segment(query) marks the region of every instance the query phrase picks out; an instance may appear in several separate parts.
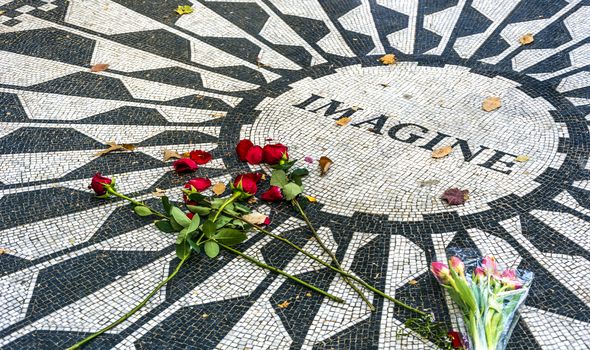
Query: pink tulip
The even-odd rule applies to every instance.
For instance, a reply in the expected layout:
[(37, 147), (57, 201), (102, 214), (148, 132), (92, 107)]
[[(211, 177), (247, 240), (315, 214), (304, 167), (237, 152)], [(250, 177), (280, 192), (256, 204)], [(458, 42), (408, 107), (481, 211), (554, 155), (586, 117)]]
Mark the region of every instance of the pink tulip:
[(496, 259), (492, 256), (485, 256), (482, 261), (482, 265), (486, 274), (489, 275), (494, 275), (494, 274), (497, 270), (497, 264)]
[(516, 270), (512, 269), (507, 269), (503, 271), (501, 275), (502, 278), (506, 278), (512, 280), (516, 279), (517, 278), (516, 274)]
[(485, 272), (483, 268), (481, 267), (476, 267), (473, 273), (473, 280), (477, 283), (481, 281), (485, 278)]
[(449, 261), (449, 266), (460, 276), (464, 276), (465, 266), (461, 259), (455, 256), (453, 256)]
[(437, 280), (442, 284), (448, 284), (451, 278), (449, 267), (445, 264), (441, 262), (432, 262), (431, 265), (431, 271)]

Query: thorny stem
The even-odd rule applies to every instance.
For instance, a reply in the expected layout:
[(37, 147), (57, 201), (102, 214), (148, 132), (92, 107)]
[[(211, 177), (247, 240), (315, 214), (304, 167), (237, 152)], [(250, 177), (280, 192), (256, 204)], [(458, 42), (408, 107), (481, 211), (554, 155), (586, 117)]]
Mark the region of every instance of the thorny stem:
[(132, 198), (126, 196), (118, 192), (110, 186), (107, 185), (103, 186), (107, 189), (108, 193), (128, 201), (137, 206), (143, 206), (148, 208), (154, 215), (164, 218), (168, 218), (167, 216), (153, 209), (144, 203), (136, 200)]
[[(317, 232), (309, 220), (307, 216), (297, 200), (298, 199), (292, 199), (291, 201), (293, 205), (297, 208), (299, 212), (304, 219), (307, 224), (308, 228), (310, 229), (319, 245), (330, 257), (333, 263), (338, 269), (343, 270), (338, 260), (328, 247), (326, 247), (324, 243), (319, 236)], [(373, 313), (376, 309), (373, 304), (369, 301), (362, 291), (354, 284), (353, 284), (349, 278), (342, 276), (344, 280), (361, 298), (367, 305)]]
[(407, 309), (415, 312), (423, 316), (430, 316), (424, 312), (414, 308), (396, 299), (381, 291), (359, 278), (327, 263), (318, 257), (309, 253), (286, 238), (276, 235), (267, 230), (266, 230), (259, 226), (251, 223), (238, 216), (225, 212), (224, 214), (235, 219), (237, 219), (250, 225), (259, 232), (281, 241), (286, 244), (297, 250), (306, 256), (326, 267), (338, 273), (355, 281), (364, 287), (381, 296)]
[(126, 320), (145, 305), (154, 295), (176, 275), (179, 271), (181, 267), (190, 255), (180, 261), (176, 268), (167, 278), (162, 281), (136, 306), (130, 311), (117, 320), (106, 327), (96, 332), (70, 347), (66, 350), (71, 350), (78, 349), (95, 338), (104, 333), (115, 327)]
[(261, 267), (269, 270), (284, 276), (293, 280), (298, 283), (323, 295), (337, 302), (342, 303), (345, 301), (340, 298), (322, 290), (317, 287), (310, 284), (284, 271), (264, 263), (237, 250), (219, 242), (217, 242), (220, 246), (237, 255)]

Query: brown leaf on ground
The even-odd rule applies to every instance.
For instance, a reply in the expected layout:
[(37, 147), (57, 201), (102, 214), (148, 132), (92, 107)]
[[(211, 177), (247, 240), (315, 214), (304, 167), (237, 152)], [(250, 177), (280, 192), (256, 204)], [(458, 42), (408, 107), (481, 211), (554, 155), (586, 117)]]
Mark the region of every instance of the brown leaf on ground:
[(216, 118), (224, 117), (225, 115), (225, 113), (223, 112), (216, 112), (218, 113), (213, 113), (212, 112), (211, 117)]
[(90, 67), (90, 71), (93, 72), (99, 72), (104, 71), (109, 68), (109, 64), (104, 64), (100, 63), (102, 64), (96, 64)]
[(174, 150), (164, 149), (164, 153), (163, 160), (165, 162), (171, 159), (178, 159), (182, 158), (182, 155), (175, 151)]
[(322, 156), (319, 160), (320, 172), (320, 176), (324, 176), (328, 171), (333, 163), (333, 161), (329, 158), (325, 156)]
[(249, 204), (254, 204), (259, 200), (255, 199), (257, 198), (253, 196), (251, 197), (247, 200), (248, 205)]
[(516, 157), (515, 156), (515, 161), (518, 162), (527, 162), (529, 160), (529, 156), (524, 155), (520, 155)]
[(11, 253), (12, 251), (8, 249), (4, 248), (0, 248), (0, 255)]
[(132, 151), (136, 149), (136, 146), (135, 146), (131, 144), (118, 144), (115, 142), (109, 141), (111, 142), (107, 142), (108, 148), (97, 153), (94, 155), (99, 156), (99, 157), (114, 151)]
[(448, 189), (442, 194), (441, 199), (445, 200), (449, 205), (460, 205), (465, 203), (469, 198), (469, 191), (467, 190), (461, 190), (457, 188), (451, 188), (449, 189)]
[(445, 157), (451, 153), (453, 149), (453, 147), (448, 145), (436, 149), (432, 151), (431, 157), (437, 159)]
[(394, 54), (387, 54), (378, 59), (380, 62), (385, 65), (391, 65), (396, 63), (396, 58)]
[(224, 193), (226, 189), (226, 185), (224, 183), (220, 182), (213, 186), (212, 190), (215, 194), (219, 196), (220, 195)]
[(252, 224), (256, 225), (260, 225), (264, 224), (264, 223), (267, 218), (267, 216), (261, 213), (255, 212), (253, 212), (242, 216), (242, 219)]
[(418, 284), (418, 281), (414, 279), (411, 280), (407, 283), (410, 285), (414, 285)]
[(527, 33), (519, 38), (519, 41), (521, 45), (526, 45), (530, 44), (534, 42), (534, 37), (532, 33)]
[(485, 111), (489, 112), (497, 109), (501, 107), (502, 103), (500, 97), (494, 96), (492, 96), (485, 99), (482, 104), (482, 109)]
[(152, 195), (156, 197), (161, 197), (165, 196), (166, 192), (167, 191), (159, 188), (156, 188), (154, 192), (152, 192)]
[(284, 309), (288, 307), (290, 305), (290, 301), (288, 300), (286, 300), (281, 303), (277, 304), (277, 305), (280, 309)]
[(339, 126), (344, 126), (350, 123), (352, 119), (353, 118), (347, 117), (343, 117), (339, 119), (334, 123)]

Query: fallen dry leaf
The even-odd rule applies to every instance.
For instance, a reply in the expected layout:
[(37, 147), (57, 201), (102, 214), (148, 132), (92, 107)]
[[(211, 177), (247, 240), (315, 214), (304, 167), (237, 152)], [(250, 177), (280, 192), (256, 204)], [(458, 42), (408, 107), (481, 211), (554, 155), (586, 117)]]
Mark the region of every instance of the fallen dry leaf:
[(216, 195), (220, 195), (224, 193), (226, 189), (226, 185), (224, 183), (220, 182), (213, 186), (212, 190)]
[(202, 313), (202, 318), (207, 318), (210, 316), (206, 313), (204, 313), (203, 315)]
[(307, 297), (311, 297), (312, 295), (312, 293), (308, 292), (306, 294)]
[(387, 54), (378, 59), (380, 62), (385, 65), (391, 65), (396, 63), (396, 58), (394, 54)]
[(333, 161), (327, 157), (326, 156), (322, 156), (319, 160), (320, 172), (320, 176), (324, 176), (328, 171), (333, 163)]
[(136, 149), (136, 146), (131, 144), (118, 144), (115, 142), (109, 141), (108, 143), (107, 141), (108, 148), (97, 153), (94, 155), (99, 156), (99, 157), (114, 151), (132, 151)]
[(519, 41), (521, 45), (526, 45), (530, 44), (534, 42), (534, 38), (532, 33), (527, 33), (519, 38)]
[(0, 10), (0, 15), (2, 15), (7, 12), (4, 10)]
[(460, 205), (465, 203), (469, 198), (469, 191), (467, 190), (461, 190), (457, 188), (450, 188), (445, 191), (441, 197), (441, 199), (445, 200), (450, 205)]
[(178, 159), (182, 158), (182, 155), (175, 151), (174, 150), (164, 149), (164, 156), (163, 161), (165, 162), (171, 159)]
[(339, 119), (334, 123), (339, 126), (344, 126), (351, 122), (352, 118), (348, 117), (343, 117)]
[(527, 162), (529, 160), (529, 156), (524, 155), (520, 155), (515, 158), (516, 163), (517, 162)]
[(175, 11), (176, 13), (180, 15), (189, 14), (193, 12), (193, 10), (191, 6), (189, 5), (179, 5)]
[(482, 109), (485, 111), (489, 112), (497, 109), (501, 107), (501, 101), (500, 97), (494, 96), (492, 96), (485, 99), (482, 104)]
[(93, 72), (99, 72), (104, 71), (109, 68), (109, 64), (96, 64), (92, 66), (91, 65), (90, 71)]
[(0, 255), (7, 254), (11, 252), (11, 250), (4, 248), (0, 248)]
[(413, 279), (409, 281), (408, 284), (411, 285), (415, 285), (419, 282), (417, 280)]
[(261, 180), (266, 180), (266, 178), (267, 178), (265, 174), (262, 174), (261, 176)]
[(318, 202), (317, 201), (317, 199), (315, 197), (307, 195), (304, 195), (307, 200), (312, 203)]
[(211, 117), (216, 118), (224, 117), (225, 115), (225, 113), (223, 112), (216, 112), (218, 113), (213, 113), (212, 112)]
[(255, 204), (257, 201), (256, 197), (252, 196), (253, 197), (250, 197), (247, 201), (248, 204)]
[(283, 309), (287, 308), (290, 304), (289, 300), (287, 300), (283, 301), (284, 302), (278, 304), (277, 306), (281, 309)]
[(152, 195), (156, 197), (161, 197), (165, 196), (166, 192), (167, 191), (159, 188), (156, 188), (154, 192), (152, 192)]
[(260, 225), (264, 224), (264, 223), (267, 218), (267, 216), (261, 213), (255, 212), (253, 212), (242, 216), (242, 219), (252, 224), (256, 225)]
[(451, 153), (453, 149), (453, 147), (448, 145), (436, 149), (432, 151), (431, 157), (437, 159), (445, 157)]

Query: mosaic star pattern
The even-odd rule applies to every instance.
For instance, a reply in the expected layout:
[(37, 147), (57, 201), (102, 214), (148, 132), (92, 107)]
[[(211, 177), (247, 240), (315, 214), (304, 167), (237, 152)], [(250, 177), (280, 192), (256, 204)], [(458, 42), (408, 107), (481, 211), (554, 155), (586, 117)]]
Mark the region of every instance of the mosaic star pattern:
[[(456, 247), (494, 254), (502, 264), (534, 271), (536, 278), (507, 349), (590, 349), (590, 169), (590, 29), (590, 0), (436, 0), (185, 0), (195, 11), (179, 17), (173, 10), (180, 4), (172, 1), (88, 0), (0, 0), (0, 249), (0, 347), (4, 349), (63, 349), (120, 317), (175, 268), (174, 238), (155, 229), (148, 218), (136, 217), (122, 200), (97, 200), (86, 186), (96, 171), (116, 178), (121, 192), (158, 205), (152, 191), (164, 188), (173, 200), (181, 202), (180, 187), (192, 176), (205, 176), (222, 183), (243, 171), (263, 169), (238, 162), (232, 147), (245, 136), (258, 143), (285, 142), (295, 158), (330, 156), (335, 162), (327, 176), (319, 177), (316, 163), (298, 162), (311, 170), (305, 191), (319, 200), (305, 209), (325, 242), (352, 273), (409, 304), (428, 311), (451, 329), (463, 326), (456, 309), (427, 270), (431, 261), (446, 259)], [(253, 235), (238, 248), (343, 298), (347, 304), (337, 304), (224, 252), (215, 261), (195, 254), (184, 269), (137, 314), (87, 346), (96, 349), (436, 349), (434, 343), (415, 334), (396, 337), (412, 314), (367, 292), (378, 311), (372, 314), (349, 286), (327, 269), (265, 236)], [(321, 256), (303, 221), (287, 205), (256, 205), (274, 219), (269, 229)], [(215, 158), (192, 175), (178, 176), (162, 158), (163, 150), (208, 150)], [(469, 188), (472, 198), (462, 207), (448, 207), (438, 196), (448, 187)], [(136, 144), (135, 151), (96, 156), (111, 141)], [(503, 107), (490, 113), (480, 110), (483, 99), (499, 95)], [(456, 145), (450, 156), (436, 161), (429, 157), (434, 147)], [(377, 59), (388, 52), (396, 55), (399, 63), (384, 67)], [(535, 42), (522, 46), (518, 38), (530, 32)], [(91, 73), (91, 65), (109, 63), (107, 71)], [(337, 127), (335, 119), (350, 116), (351, 124)], [(288, 308), (277, 306), (288, 299)], [(514, 161), (524, 154), (526, 162)]]

